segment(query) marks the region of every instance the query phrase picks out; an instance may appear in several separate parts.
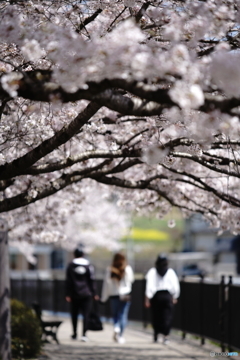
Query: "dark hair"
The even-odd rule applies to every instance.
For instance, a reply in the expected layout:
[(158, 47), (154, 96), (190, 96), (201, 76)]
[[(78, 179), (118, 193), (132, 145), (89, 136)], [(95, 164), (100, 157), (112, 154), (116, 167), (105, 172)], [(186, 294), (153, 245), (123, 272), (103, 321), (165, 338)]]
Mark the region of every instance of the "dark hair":
[(74, 252), (74, 256), (75, 258), (82, 257), (84, 254), (82, 247), (79, 247), (75, 249)]
[(111, 278), (114, 278), (118, 280), (119, 281), (123, 278), (125, 271), (126, 266), (127, 264), (126, 259), (124, 255), (120, 253), (116, 253), (113, 258), (111, 269)]
[(163, 277), (166, 273), (168, 269), (168, 260), (166, 254), (159, 254), (156, 260), (155, 265), (157, 271), (159, 275)]

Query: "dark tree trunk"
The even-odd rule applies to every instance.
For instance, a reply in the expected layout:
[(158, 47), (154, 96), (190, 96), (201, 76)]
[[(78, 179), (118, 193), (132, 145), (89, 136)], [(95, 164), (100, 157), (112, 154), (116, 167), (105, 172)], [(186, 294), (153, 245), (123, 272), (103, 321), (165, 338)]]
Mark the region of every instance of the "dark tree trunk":
[(11, 340), (10, 317), (10, 290), (9, 267), (9, 259), (8, 242), (7, 223), (2, 219), (0, 219), (0, 356), (1, 360), (11, 360)]

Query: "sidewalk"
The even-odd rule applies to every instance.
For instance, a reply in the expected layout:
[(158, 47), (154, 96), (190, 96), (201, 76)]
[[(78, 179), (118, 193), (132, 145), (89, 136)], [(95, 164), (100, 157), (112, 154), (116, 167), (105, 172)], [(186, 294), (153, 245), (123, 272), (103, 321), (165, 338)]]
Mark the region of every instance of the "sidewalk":
[[(104, 330), (96, 332), (90, 331), (88, 333), (89, 342), (84, 343), (79, 340), (74, 340), (70, 339), (71, 332), (72, 334), (70, 319), (65, 317), (61, 325), (58, 332), (59, 345), (53, 343), (45, 345), (43, 353), (37, 360), (156, 360), (160, 359), (165, 360), (187, 360), (189, 359), (202, 360), (214, 358), (219, 359), (230, 358), (226, 356), (210, 356), (210, 351), (221, 352), (220, 348), (208, 343), (202, 347), (198, 341), (189, 339), (183, 340), (174, 331), (171, 335), (171, 341), (169, 345), (164, 345), (160, 343), (153, 343), (152, 338), (151, 329), (145, 331), (139, 326), (134, 326), (131, 322), (128, 326), (124, 335), (126, 343), (121, 345), (113, 341), (112, 336), (113, 335), (112, 324), (108, 322), (104, 324)], [(81, 333), (81, 320), (80, 319), (78, 325), (79, 333)], [(240, 356), (234, 356), (233, 359), (240, 359)]]

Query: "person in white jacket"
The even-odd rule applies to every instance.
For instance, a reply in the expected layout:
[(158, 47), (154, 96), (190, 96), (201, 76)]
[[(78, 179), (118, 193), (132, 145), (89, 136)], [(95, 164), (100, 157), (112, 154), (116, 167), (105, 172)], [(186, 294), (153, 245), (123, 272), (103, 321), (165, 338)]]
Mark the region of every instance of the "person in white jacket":
[(154, 342), (158, 342), (158, 335), (159, 333), (163, 335), (163, 343), (166, 344), (169, 342), (168, 337), (171, 328), (173, 316), (173, 311), (174, 305), (177, 301), (180, 294), (180, 288), (178, 278), (176, 274), (172, 268), (168, 268), (168, 262), (167, 258), (165, 254), (160, 254), (157, 258), (155, 265), (155, 267), (151, 268), (146, 275), (145, 307), (151, 307), (152, 323), (154, 334)]
[(116, 253), (113, 258), (112, 265), (106, 269), (106, 273), (104, 278), (102, 290), (101, 301), (104, 302), (110, 298), (110, 302), (113, 319), (114, 328), (114, 332), (113, 339), (119, 343), (125, 343), (125, 339), (123, 337), (123, 333), (127, 323), (128, 318), (128, 314), (131, 301), (132, 284), (134, 280), (134, 274), (132, 269), (130, 265), (127, 265), (126, 259), (124, 255), (120, 253)]

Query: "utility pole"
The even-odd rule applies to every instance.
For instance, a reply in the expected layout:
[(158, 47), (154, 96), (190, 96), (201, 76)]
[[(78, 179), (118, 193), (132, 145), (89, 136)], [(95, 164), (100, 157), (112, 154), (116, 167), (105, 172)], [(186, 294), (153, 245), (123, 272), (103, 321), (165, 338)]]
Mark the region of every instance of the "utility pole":
[(0, 360), (11, 360), (11, 339), (10, 316), (10, 288), (9, 265), (9, 260), (8, 237), (8, 232), (7, 223), (4, 219), (0, 219)]
[(131, 222), (131, 226), (129, 228), (129, 235), (128, 233), (126, 244), (127, 260), (129, 264), (132, 268), (134, 272), (135, 268), (135, 256), (134, 241), (132, 233), (132, 220)]

